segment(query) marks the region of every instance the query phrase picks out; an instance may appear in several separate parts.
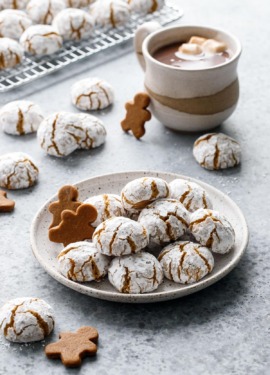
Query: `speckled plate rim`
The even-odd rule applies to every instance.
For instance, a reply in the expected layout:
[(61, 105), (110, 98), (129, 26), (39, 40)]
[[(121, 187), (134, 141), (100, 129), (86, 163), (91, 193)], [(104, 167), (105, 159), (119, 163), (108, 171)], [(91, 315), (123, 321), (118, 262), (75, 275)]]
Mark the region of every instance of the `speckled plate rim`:
[(35, 257), (46, 272), (56, 280), (71, 289), (86, 295), (99, 299), (117, 302), (134, 303), (150, 303), (176, 299), (199, 291), (215, 283), (224, 277), (235, 268), (244, 254), (248, 244), (249, 236), (248, 227), (244, 216), (242, 212), (235, 202), (228, 196), (213, 186), (194, 178), (173, 173), (147, 170), (135, 170), (129, 171), (105, 174), (92, 177), (75, 183), (74, 186), (79, 188), (81, 184), (87, 183), (91, 184), (91, 181), (106, 178), (113, 178), (136, 175), (134, 178), (138, 178), (137, 174), (159, 177), (165, 179), (169, 177), (173, 179), (180, 178), (199, 184), (208, 191), (211, 191), (221, 197), (232, 206), (241, 226), (243, 240), (234, 257), (221, 269), (217, 273), (208, 275), (197, 283), (183, 286), (179, 283), (179, 290), (165, 291), (153, 293), (137, 294), (124, 294), (117, 291), (108, 291), (95, 289), (90, 286), (79, 283), (66, 279), (60, 272), (49, 267), (44, 259), (40, 254), (36, 236), (37, 229), (42, 215), (52, 200), (57, 200), (57, 193), (48, 200), (42, 206), (36, 214), (33, 220), (30, 231), (30, 240), (33, 253)]

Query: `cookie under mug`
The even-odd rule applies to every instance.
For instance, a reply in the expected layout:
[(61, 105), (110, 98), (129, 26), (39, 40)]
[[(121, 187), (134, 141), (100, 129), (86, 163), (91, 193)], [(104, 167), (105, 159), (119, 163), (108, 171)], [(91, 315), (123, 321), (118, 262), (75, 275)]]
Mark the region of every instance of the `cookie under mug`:
[[(229, 117), (235, 110), (239, 96), (239, 85), (237, 73), (237, 67), (241, 51), (241, 44), (237, 38), (228, 32), (214, 28), (199, 26), (176, 26), (163, 28), (156, 22), (148, 22), (139, 27), (135, 36), (135, 50), (140, 64), (145, 72), (145, 88), (151, 98), (151, 109), (155, 117), (167, 127), (179, 131), (202, 131), (211, 129), (219, 125)], [(214, 39), (226, 43), (230, 52), (230, 58), (221, 64), (206, 68), (183, 69), (183, 68), (165, 64), (154, 58), (153, 54), (162, 48), (179, 42), (179, 46), (193, 36), (198, 36), (210, 39)]]

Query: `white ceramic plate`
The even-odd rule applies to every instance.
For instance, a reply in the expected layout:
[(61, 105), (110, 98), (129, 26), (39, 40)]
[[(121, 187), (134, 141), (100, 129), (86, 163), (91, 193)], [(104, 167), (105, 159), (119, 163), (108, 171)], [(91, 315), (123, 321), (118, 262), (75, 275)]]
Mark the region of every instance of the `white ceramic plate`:
[(48, 228), (51, 221), (51, 215), (48, 210), (49, 204), (57, 199), (57, 194), (43, 205), (35, 217), (31, 229), (31, 244), (35, 256), (44, 269), (55, 279), (66, 286), (79, 292), (94, 297), (111, 301), (133, 303), (144, 303), (155, 302), (174, 299), (193, 293), (205, 288), (221, 279), (231, 271), (237, 264), (243, 255), (248, 243), (248, 228), (244, 217), (240, 209), (229, 197), (210, 185), (194, 179), (187, 177), (170, 173), (147, 171), (134, 171), (128, 172), (118, 173), (94, 177), (76, 184), (79, 191), (79, 197), (82, 202), (91, 196), (103, 193), (112, 193), (119, 194), (126, 183), (134, 179), (145, 176), (153, 176), (162, 178), (169, 182), (176, 178), (182, 178), (200, 184), (208, 193), (213, 203), (214, 208), (224, 214), (229, 220), (234, 228), (236, 236), (235, 246), (229, 254), (223, 255), (214, 255), (215, 259), (215, 266), (211, 274), (207, 276), (197, 283), (189, 285), (182, 285), (166, 280), (163, 283), (157, 290), (151, 293), (141, 294), (137, 295), (133, 294), (122, 294), (115, 290), (109, 283), (107, 279), (99, 283), (95, 282), (85, 283), (78, 283), (67, 279), (60, 274), (57, 267), (57, 255), (64, 246), (50, 242), (48, 238)]

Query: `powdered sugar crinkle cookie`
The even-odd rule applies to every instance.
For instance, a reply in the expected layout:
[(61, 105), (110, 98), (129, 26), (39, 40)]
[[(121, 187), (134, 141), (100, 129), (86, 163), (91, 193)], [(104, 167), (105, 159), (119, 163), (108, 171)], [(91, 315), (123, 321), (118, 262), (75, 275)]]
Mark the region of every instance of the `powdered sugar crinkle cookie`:
[(131, 11), (133, 12), (145, 14), (150, 13), (152, 13), (160, 9), (164, 6), (164, 0), (125, 0), (129, 5)]
[(188, 228), (189, 224), (189, 213), (181, 203), (176, 200), (170, 199), (161, 199), (156, 201), (149, 205), (141, 211), (138, 221), (146, 228), (149, 234), (149, 238), (150, 246), (161, 245), (178, 239), (185, 234)]
[(136, 294), (151, 292), (158, 288), (163, 280), (163, 272), (160, 264), (154, 256), (146, 252), (142, 252), (131, 256), (125, 256), (113, 259), (109, 268), (108, 276), (111, 284), (121, 293)]
[(214, 259), (209, 249), (198, 244), (187, 241), (179, 241), (165, 247), (158, 257), (164, 272), (166, 278), (177, 283), (186, 284), (197, 282), (212, 271), (214, 266)]
[(80, 282), (99, 281), (107, 274), (108, 269), (111, 259), (105, 255), (101, 254), (95, 247), (93, 243), (87, 242), (77, 242), (71, 244), (64, 248), (58, 256), (58, 261), (60, 272), (67, 278), (71, 280)]
[(41, 108), (37, 105), (30, 101), (22, 100), (18, 101), (10, 102), (0, 109), (0, 125), (5, 133), (13, 135), (22, 135), (34, 132), (36, 132), (40, 124), (44, 117)]
[(13, 152), (15, 153), (10, 153), (0, 156), (0, 187), (11, 189), (20, 189), (27, 188), (35, 184), (37, 180), (39, 172), (37, 167), (31, 158), (27, 154), (19, 152)]
[(143, 225), (130, 219), (123, 217), (117, 217), (107, 220), (99, 225), (96, 229), (93, 235), (93, 242), (94, 244), (102, 254), (113, 256), (120, 256), (125, 255), (134, 254), (145, 248), (148, 244), (148, 233)]
[(130, 16), (130, 10), (128, 4), (123, 0), (98, 0), (90, 6), (90, 12), (93, 16), (97, 25), (101, 27), (117, 27), (122, 25), (126, 23)]
[(34, 23), (39, 24), (51, 24), (54, 18), (61, 10), (65, 9), (66, 6), (64, 0), (30, 0), (28, 4), (26, 9), (29, 16), (33, 21)]
[(182, 203), (188, 211), (193, 212), (200, 208), (206, 208), (212, 209), (212, 203), (208, 195), (205, 190), (196, 183), (181, 179), (175, 179), (169, 184), (171, 193), (171, 198), (175, 199)]
[(0, 70), (14, 67), (22, 62), (24, 55), (23, 49), (22, 48), (18, 42), (12, 39), (8, 38), (0, 38)]
[(25, 298), (16, 298), (6, 303), (0, 310), (0, 328), (6, 339), (13, 342), (24, 343), (38, 341), (42, 340), (51, 333), (54, 327), (54, 312), (50, 305), (43, 300), (38, 298), (31, 298), (27, 297)]
[(29, 0), (0, 0), (0, 10), (7, 9), (25, 9)]
[(32, 25), (32, 22), (25, 12), (19, 10), (11, 9), (7, 9), (0, 12), (0, 36), (2, 37), (6, 37), (14, 39), (19, 39), (22, 34), (28, 27)]
[(240, 146), (238, 142), (232, 138), (224, 134), (220, 133), (211, 133), (200, 137), (195, 141), (193, 149), (193, 154), (197, 162), (203, 167), (207, 169), (212, 170), (224, 169), (236, 166), (240, 163), (241, 155), (241, 150)]
[(103, 222), (111, 218), (125, 216), (125, 211), (122, 205), (121, 198), (120, 196), (112, 194), (103, 194), (91, 197), (84, 201), (84, 203), (93, 205), (97, 210), (98, 214), (96, 221), (92, 223), (92, 226), (96, 227), (102, 223)]
[(191, 214), (190, 220), (190, 230), (192, 234), (199, 243), (211, 249), (214, 253), (224, 254), (229, 252), (233, 246), (235, 241), (235, 233), (233, 227), (225, 216), (216, 211), (210, 210), (200, 209)]

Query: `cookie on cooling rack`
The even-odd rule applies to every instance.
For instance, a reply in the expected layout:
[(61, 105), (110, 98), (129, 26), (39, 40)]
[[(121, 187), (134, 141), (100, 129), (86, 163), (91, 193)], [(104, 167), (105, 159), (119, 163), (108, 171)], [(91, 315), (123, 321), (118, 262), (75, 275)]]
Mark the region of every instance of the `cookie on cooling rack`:
[(39, 172), (37, 167), (34, 162), (29, 155), (21, 152), (15, 152), (11, 153), (8, 153), (0, 156), (0, 187), (8, 189), (20, 189), (27, 188), (35, 184), (37, 180)]
[(7, 9), (25, 9), (29, 0), (1, 0), (0, 3), (0, 10)]
[(197, 139), (194, 144), (193, 150), (193, 154), (196, 160), (203, 168), (211, 170), (216, 170), (228, 168), (233, 167), (239, 164), (241, 159), (241, 150), (240, 146), (238, 142), (232, 138), (222, 133), (212, 133), (201, 136)]
[(30, 133), (36, 132), (40, 124), (44, 117), (41, 108), (36, 104), (30, 101), (23, 100), (19, 100), (7, 104), (0, 109), (0, 125), (5, 133), (13, 135), (24, 135)]
[(170, 193), (169, 187), (166, 181), (162, 179), (153, 177), (143, 177), (134, 180), (128, 183), (122, 190), (121, 195), (122, 203), (125, 209), (129, 212), (134, 213), (138, 213), (149, 204), (154, 201), (161, 198), (165, 198), (169, 197)]
[(229, 252), (232, 248), (235, 242), (235, 233), (233, 228), (231, 224), (227, 218), (223, 215), (216, 211), (211, 210), (200, 209), (191, 214), (190, 220), (190, 231), (195, 238), (200, 244), (209, 248), (215, 253), (224, 254)]
[(103, 27), (116, 27), (126, 24), (130, 17), (130, 10), (128, 5), (125, 0), (98, 0), (90, 6), (90, 13), (94, 17), (96, 25)]
[(164, 5), (165, 1), (163, 0), (125, 0), (129, 5), (131, 12), (139, 13), (143, 14), (152, 13), (156, 11), (161, 9)]
[(85, 10), (68, 8), (63, 10), (57, 14), (53, 21), (53, 25), (58, 31), (64, 40), (77, 40), (77, 41), (88, 38), (92, 35), (93, 31), (94, 23), (93, 17), (88, 13)]
[(145, 227), (149, 234), (149, 244), (151, 247), (158, 246), (174, 241), (175, 241), (185, 234), (188, 228), (189, 224), (189, 214), (183, 205), (183, 204), (176, 200), (170, 199), (160, 199), (148, 205), (148, 206), (141, 211), (138, 221)]
[(102, 254), (110, 256), (119, 256), (131, 254), (134, 254), (145, 248), (148, 245), (149, 239), (148, 233), (143, 225), (128, 218), (124, 217), (114, 217), (114, 218), (107, 220), (99, 225), (96, 229), (93, 235), (93, 242), (97, 248)]
[(79, 81), (74, 84), (71, 89), (71, 97), (73, 105), (77, 107), (78, 109), (87, 111), (88, 110), (98, 110), (103, 109), (107, 107), (113, 103), (114, 97), (113, 89), (111, 85), (106, 81), (95, 77), (90, 78), (86, 78)]
[(8, 38), (0, 38), (0, 57), (1, 55), (0, 64), (0, 70), (11, 68), (21, 63), (23, 59), (24, 55), (23, 49), (22, 48), (18, 42), (12, 39)]
[(88, 6), (94, 2), (96, 1), (94, 0), (64, 0), (65, 2), (66, 7), (73, 8), (83, 8)]
[(121, 198), (120, 196), (113, 194), (102, 194), (95, 196), (91, 197), (84, 201), (84, 203), (93, 205), (96, 209), (98, 213), (98, 216), (95, 222), (91, 223), (93, 227), (97, 227), (99, 225), (103, 222), (111, 218), (125, 216), (125, 211), (122, 205)]
[(180, 284), (189, 284), (197, 282), (211, 272), (214, 266), (214, 258), (209, 249), (198, 244), (188, 241), (179, 241), (165, 247), (160, 254), (158, 258), (163, 269), (166, 278)]
[(212, 209), (212, 203), (206, 191), (196, 183), (181, 179), (174, 179), (169, 185), (171, 193), (171, 198), (175, 199), (182, 203), (189, 212), (193, 212), (200, 208), (206, 208)]
[(105, 142), (106, 136), (106, 131), (102, 121), (91, 115), (79, 113), (58, 112), (49, 116), (42, 121), (38, 130), (37, 135), (40, 146), (45, 150), (47, 154), (58, 157), (65, 157), (77, 149), (92, 149), (100, 146)]
[(27, 6), (26, 10), (30, 18), (31, 18), (34, 23), (39, 24), (51, 24), (55, 16), (66, 7), (64, 0), (30, 0)]
[(67, 278), (74, 281), (81, 282), (99, 281), (107, 275), (108, 269), (111, 259), (105, 255), (101, 254), (95, 247), (92, 243), (83, 241), (70, 244), (62, 250), (58, 256), (58, 263), (60, 272)]
[(54, 327), (54, 320), (55, 322), (54, 313), (52, 307), (42, 299), (25, 297), (26, 298), (16, 298), (6, 303), (0, 310), (0, 328), (5, 338), (12, 342), (24, 343), (38, 341), (42, 340), (51, 333)]
[(11, 9), (7, 9), (0, 12), (0, 33), (1, 37), (7, 37), (9, 38), (18, 40), (22, 34), (28, 27), (32, 25), (32, 22), (25, 12), (19, 10)]
[(113, 259), (109, 268), (108, 275), (110, 283), (121, 293), (134, 294), (148, 293), (157, 289), (163, 280), (163, 273), (161, 265), (155, 257), (149, 253), (145, 252), (141, 252), (134, 255), (129, 255)]
[(33, 25), (28, 28), (22, 35), (20, 39), (20, 42), (25, 51), (30, 54), (39, 56), (52, 54), (59, 50), (62, 46), (62, 38), (58, 32), (55, 28), (49, 25)]

